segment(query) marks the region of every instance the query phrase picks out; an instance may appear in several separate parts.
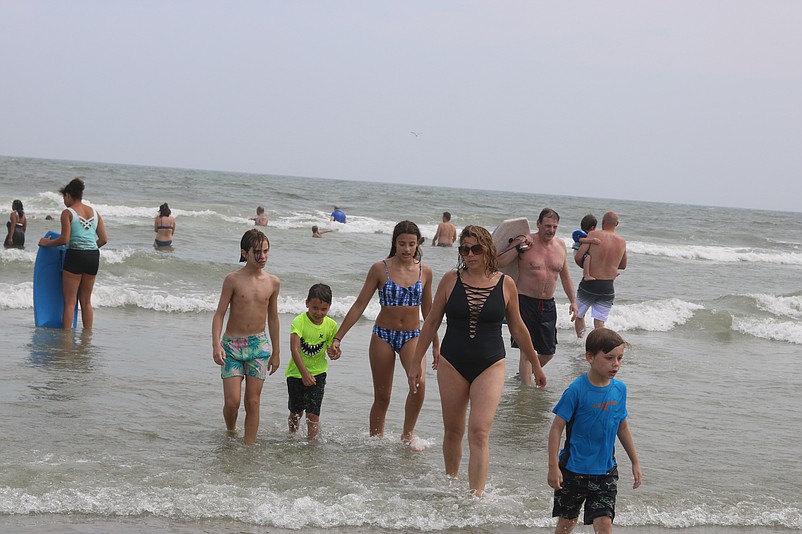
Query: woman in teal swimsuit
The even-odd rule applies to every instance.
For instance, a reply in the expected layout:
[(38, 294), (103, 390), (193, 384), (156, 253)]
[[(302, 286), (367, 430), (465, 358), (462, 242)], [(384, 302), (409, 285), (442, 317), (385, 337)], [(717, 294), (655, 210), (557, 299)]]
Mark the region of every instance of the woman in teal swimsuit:
[(154, 220), (154, 230), (157, 234), (154, 243), (154, 248), (158, 250), (168, 250), (172, 249), (172, 240), (176, 225), (175, 217), (171, 216), (171, 211), (167, 203), (163, 203), (159, 208), (159, 213)]
[[(341, 340), (362, 315), (374, 294), (378, 290), (381, 309), (376, 319), (369, 347), (369, 356), (373, 380), (374, 398), (370, 413), (370, 435), (383, 436), (385, 420), (391, 396), (396, 352), (406, 372), (414, 354), (419, 334), (421, 311), (424, 319), (432, 306), (432, 269), (421, 262), (421, 248), (422, 236), (416, 224), (410, 221), (402, 221), (395, 226), (392, 238), (390, 253), (386, 259), (375, 263), (371, 266), (362, 289), (345, 317), (334, 338), (333, 347), (339, 351)], [(405, 406), (405, 417), (401, 439), (415, 449), (420, 448), (419, 443), (413, 443), (415, 425), (422, 406), (424, 396), (422, 391), (416, 395), (408, 394)], [(416, 362), (422, 376), (425, 360)], [(437, 358), (439, 347), (435, 341), (434, 354)], [(421, 388), (425, 385), (422, 377)]]
[(462, 443), (467, 424), (470, 455), (468, 469), (470, 491), (477, 496), (482, 496), (489, 467), (489, 433), (504, 386), (505, 374), (505, 349), (502, 337), (502, 321), (506, 318), (511, 335), (520, 343), (521, 351), (533, 365), (538, 387), (545, 386), (546, 380), (527, 330), (520, 316), (516, 285), (512, 278), (498, 272), (496, 264), (496, 252), (490, 233), (483, 227), (470, 225), (461, 230), (458, 269), (445, 274), (438, 286), (431, 309), (424, 324), (413, 360), (407, 368), (410, 390), (414, 395), (422, 381), (419, 362), (423, 362), (425, 353), (446, 314), (448, 321), (441, 348), (441, 358), (434, 359), (440, 393), (444, 428), (443, 451), (446, 474), (454, 477), (458, 476), (462, 455)]

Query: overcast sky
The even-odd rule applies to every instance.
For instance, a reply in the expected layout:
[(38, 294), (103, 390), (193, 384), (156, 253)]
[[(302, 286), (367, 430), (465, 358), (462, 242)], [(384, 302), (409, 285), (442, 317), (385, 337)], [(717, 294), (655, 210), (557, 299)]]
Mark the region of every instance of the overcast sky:
[(340, 1), (0, 0), (0, 154), (6, 155), (533, 192), (537, 193), (802, 211), (802, 2), (793, 0), (537, 1)]

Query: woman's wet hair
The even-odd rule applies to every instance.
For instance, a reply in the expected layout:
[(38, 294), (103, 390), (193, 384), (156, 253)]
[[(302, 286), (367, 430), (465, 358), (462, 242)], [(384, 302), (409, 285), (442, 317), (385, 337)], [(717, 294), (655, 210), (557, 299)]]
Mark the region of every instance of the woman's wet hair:
[[(269, 251), (270, 245), (269, 240), (265, 234), (259, 230), (255, 229), (247, 230), (240, 241), (241, 249), (247, 252), (259, 248), (263, 242), (267, 242)], [(242, 253), (238, 262), (243, 262), (247, 259)]]
[(166, 202), (159, 206), (159, 215), (162, 217), (167, 217), (171, 215), (171, 211), (168, 205)]
[(12, 203), (12, 210), (17, 212), (18, 216), (21, 217), (24, 215), (24, 211), (23, 204), (21, 200), (14, 200)]
[(393, 232), (390, 252), (388, 258), (396, 255), (396, 241), (400, 235), (405, 234), (416, 235), (418, 244), (413, 257), (416, 261), (421, 261), (422, 257), (421, 243), (423, 242), (423, 238), (417, 225), (411, 221), (405, 220), (396, 224)]
[[(463, 240), (469, 237), (475, 238), (477, 242), (483, 249), (483, 254), (484, 270), (487, 275), (491, 275), (498, 270), (496, 249), (491, 235), (488, 230), (481, 226), (475, 225), (466, 225), (463, 229), (459, 237), (459, 244), (463, 245)], [(462, 255), (458, 253), (458, 263), (457, 268), (460, 270), (466, 270), (467, 266)]]
[(83, 194), (85, 187), (84, 183), (82, 179), (78, 177), (76, 177), (60, 190), (61, 196), (68, 194), (74, 199), (78, 200), (82, 200)]

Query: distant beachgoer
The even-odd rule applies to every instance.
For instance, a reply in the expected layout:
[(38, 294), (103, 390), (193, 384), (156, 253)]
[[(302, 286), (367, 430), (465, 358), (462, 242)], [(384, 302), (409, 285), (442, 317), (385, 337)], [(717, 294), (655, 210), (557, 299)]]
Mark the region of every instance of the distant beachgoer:
[(171, 211), (167, 203), (163, 203), (159, 208), (159, 213), (154, 220), (154, 230), (157, 234), (154, 243), (154, 248), (158, 250), (161, 249), (168, 249), (172, 248), (172, 240), (176, 226), (175, 217), (171, 215)]
[[(214, 362), (221, 366), (221, 377), (223, 381), (224, 403), (223, 414), (227, 430), (233, 436), (236, 432), (236, 425), (241, 399), (242, 380), (245, 380), (244, 403), (245, 407), (244, 442), (249, 445), (255, 442), (259, 426), (261, 394), (266, 377), (276, 372), (280, 363), (280, 353), (278, 302), (280, 281), (277, 276), (267, 273), (264, 269), (268, 261), (269, 240), (260, 230), (250, 229), (241, 238), (240, 262), (246, 262), (245, 266), (225, 277), (218, 305), (212, 321), (212, 345)], [(223, 321), (228, 310), (229, 316), (223, 336)], [(264, 331), (266, 322), (269, 335)]]
[(100, 248), (107, 244), (107, 237), (102, 217), (91, 207), (82, 202), (85, 185), (81, 178), (76, 178), (60, 190), (66, 209), (62, 211), (60, 218), (61, 226), (60, 237), (53, 239), (40, 238), (39, 246), (57, 246), (69, 244), (65, 255), (62, 274), (64, 305), (62, 329), (72, 328), (76, 301), (80, 302), (82, 323), (85, 330), (93, 327), (93, 310), (91, 298), (99, 266)]
[[(462, 443), (467, 421), (470, 456), (468, 464), (469, 489), (476, 497), (483, 494), (489, 466), (489, 434), (504, 386), (505, 376), (505, 346), (502, 334), (502, 322), (506, 318), (510, 332), (533, 367), (538, 386), (545, 386), (546, 378), (519, 312), (517, 290), (513, 279), (499, 272), (496, 267), (496, 250), (489, 232), (481, 226), (468, 225), (460, 233), (459, 268), (445, 274), (439, 283), (431, 310), (426, 318), (412, 363), (407, 366), (410, 390), (414, 395), (422, 378), (420, 363), (446, 314), (447, 330), (442, 342), (440, 358), (435, 357), (432, 367), (436, 369), (441, 400), (444, 429), (443, 451), (446, 474), (453, 477), (458, 476), (462, 455)], [(466, 416), (470, 404), (470, 415)]]
[(312, 237), (315, 238), (321, 238), (323, 234), (328, 233), (333, 231), (334, 230), (328, 229), (326, 229), (320, 230), (318, 226), (313, 224), (312, 229)]
[[(595, 533), (612, 533), (618, 481), (618, 471), (615, 456), (615, 441), (617, 436), (629, 458), (634, 479), (633, 490), (642, 484), (642, 473), (638, 456), (627, 420), (626, 385), (615, 377), (621, 368), (626, 342), (615, 332), (605, 328), (595, 330), (587, 336), (585, 357), (590, 366), (589, 370), (571, 383), (553, 409), (555, 415), (548, 437), (548, 484), (554, 491), (553, 517), (558, 517), (555, 533), (570, 534), (573, 530), (584, 502), (583, 524), (592, 525)], [(563, 432), (567, 428), (564, 448), (558, 453)]]
[(256, 217), (251, 217), (248, 219), (254, 221), (256, 226), (268, 226), (268, 218), (265, 212), (265, 208), (261, 205), (256, 207)]
[[(573, 244), (572, 249), (575, 253), (583, 243), (598, 244), (602, 242), (597, 238), (588, 238), (588, 233), (596, 229), (597, 221), (596, 217), (591, 214), (587, 214), (581, 221), (580, 228), (572, 233)], [(588, 280), (595, 280), (590, 274), (590, 268), (591, 258), (589, 253), (586, 252), (582, 260), (583, 275), (583, 279)]]
[(45, 220), (49, 221), (53, 220), (53, 217), (52, 216), (48, 214), (45, 218)]
[(576, 336), (581, 337), (585, 329), (585, 322), (584, 317), (588, 309), (592, 308), (592, 316), (594, 320), (594, 328), (603, 328), (612, 308), (615, 294), (614, 287), (614, 280), (619, 274), (618, 270), (625, 270), (627, 265), (626, 242), (624, 238), (614, 232), (619, 223), (618, 215), (612, 211), (607, 211), (602, 218), (602, 231), (596, 230), (589, 232), (588, 237), (600, 239), (600, 243), (596, 244), (583, 243), (575, 255), (575, 261), (580, 267), (585, 254), (590, 253), (593, 257), (591, 272), (593, 279), (589, 280), (583, 279), (580, 283), (577, 290), (577, 298), (578, 310), (575, 325)]
[[(396, 352), (405, 370), (408, 375), (420, 334), (421, 312), (425, 318), (430, 311), (432, 303), (432, 269), (421, 261), (422, 253), (420, 245), (422, 237), (417, 225), (410, 221), (400, 221), (394, 228), (389, 255), (387, 259), (374, 263), (369, 270), (362, 289), (343, 320), (334, 339), (333, 347), (339, 351), (341, 341), (354, 324), (359, 320), (374, 294), (378, 290), (381, 308), (374, 325), (369, 347), (369, 357), (373, 380), (374, 398), (370, 413), (370, 436), (380, 436), (384, 434), (385, 420), (391, 397)], [(425, 381), (422, 375), (418, 394), (408, 393), (405, 405), (405, 414), (401, 440), (415, 449), (419, 448), (414, 435), (414, 430), (424, 399)], [(425, 366), (425, 357), (414, 363), (422, 374)], [(433, 351), (435, 358), (439, 357), (439, 343), (435, 338)]]
[(442, 214), (442, 222), (440, 223), (432, 240), (432, 246), (451, 247), (457, 238), (457, 230), (454, 224), (450, 222), (451, 220), (451, 214), (447, 211)]
[(346, 223), (347, 221), (346, 214), (341, 210), (340, 210), (339, 206), (335, 205), (334, 210), (331, 215), (331, 220), (341, 223)]
[(288, 422), (289, 431), (294, 433), (298, 430), (301, 417), (306, 413), (307, 427), (307, 437), (312, 438), (317, 437), (319, 430), (320, 414), (326, 381), (328, 366), (326, 356), (333, 360), (339, 359), (340, 353), (332, 347), (333, 339), (337, 329), (337, 323), (327, 315), (332, 301), (332, 290), (327, 284), (317, 283), (310, 288), (306, 301), (307, 311), (298, 315), (291, 324), (290, 337), (291, 358), (285, 374), (287, 383), (289, 397), (288, 406), (289, 411)]
[(12, 211), (9, 220), (7, 223), (8, 235), (4, 242), (5, 248), (23, 248), (25, 241), (25, 234), (27, 227), (27, 221), (21, 200), (14, 200), (12, 203)]
[[(570, 302), (569, 309), (570, 320), (575, 320), (576, 306), (574, 288), (568, 267), (565, 243), (554, 239), (559, 223), (559, 215), (553, 209), (545, 208), (540, 212), (537, 222), (537, 232), (517, 237), (513, 242), (514, 246), (499, 255), (499, 266), (505, 266), (517, 260), (519, 273), (516, 283), (519, 294), (520, 313), (529, 331), (541, 365), (545, 366), (553, 357), (556, 351), (557, 339), (557, 311), (554, 299), (558, 277)], [(532, 372), (527, 360), (521, 355), (519, 362), (519, 376), (522, 384), (529, 386), (532, 382)], [(516, 348), (517, 344), (513, 339), (512, 347)]]

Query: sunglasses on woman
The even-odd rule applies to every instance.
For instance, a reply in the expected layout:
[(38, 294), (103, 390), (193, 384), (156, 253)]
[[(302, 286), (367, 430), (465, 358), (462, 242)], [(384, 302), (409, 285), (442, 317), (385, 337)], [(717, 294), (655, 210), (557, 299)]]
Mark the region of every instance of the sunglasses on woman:
[(462, 245), (458, 247), (459, 253), (463, 256), (467, 256), (472, 251), (474, 255), (478, 255), (483, 254), (484, 250), (482, 246), (478, 244), (470, 246)]

